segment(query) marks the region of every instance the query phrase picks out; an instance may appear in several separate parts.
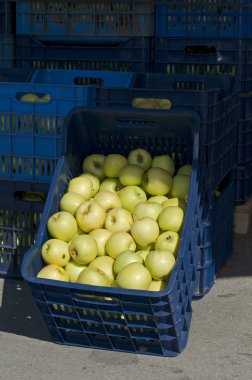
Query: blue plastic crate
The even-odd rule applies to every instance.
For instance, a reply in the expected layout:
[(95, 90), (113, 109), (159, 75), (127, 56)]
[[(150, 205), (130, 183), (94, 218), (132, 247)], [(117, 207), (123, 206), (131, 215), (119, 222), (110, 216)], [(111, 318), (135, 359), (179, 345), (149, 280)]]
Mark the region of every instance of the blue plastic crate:
[[(94, 100), (93, 95), (93, 83), (100, 86), (104, 84), (111, 86), (129, 86), (134, 75), (130, 73), (115, 73), (109, 76), (107, 72), (87, 71), (63, 71), (39, 71), (34, 73), (29, 82), (2, 82), (0, 88), (0, 178), (10, 180), (50, 183), (54, 172), (57, 160), (63, 151), (63, 137), (64, 133), (63, 126), (65, 117), (72, 108), (78, 106), (91, 105)], [(48, 95), (48, 102), (38, 102), (20, 101), (21, 96), (27, 93), (34, 93), (40, 95)]]
[(42, 215), (43, 210), (49, 186), (44, 184), (36, 184), (0, 180), (0, 276), (10, 278), (14, 277), (21, 278), (21, 262), (26, 251), (35, 243), (36, 235)]
[(72, 41), (87, 39), (92, 40), (106, 41), (106, 39), (116, 40), (127, 37), (140, 36), (145, 37), (154, 35), (155, 31), (155, 3), (151, 0), (122, 0), (119, 2), (116, 0), (105, 0), (101, 1), (79, 0), (72, 2), (65, 0), (55, 1), (41, 0), (35, 1), (27, 0), (17, 2), (16, 6), (17, 34), (38, 36), (39, 39), (57, 41), (55, 40)]
[(15, 64), (15, 36), (7, 34), (0, 34), (0, 68), (10, 68), (14, 66)]
[(194, 292), (194, 299), (201, 298), (209, 292), (213, 286), (218, 275), (221, 269), (232, 254), (233, 244), (233, 225), (235, 190), (234, 170), (228, 174), (228, 175), (220, 185), (218, 190), (221, 192), (213, 197), (207, 220), (204, 221), (204, 230), (199, 264), (198, 267), (198, 281), (197, 286)]
[(168, 37), (186, 37), (184, 38), (197, 37), (203, 38), (208, 36), (219, 38), (248, 38), (252, 36), (252, 13), (251, 2), (247, 0), (189, 0), (185, 1), (181, 0), (158, 0), (156, 7), (156, 35)]
[[(205, 157), (206, 167), (208, 177), (205, 190), (211, 192), (225, 176), (235, 165), (236, 161), (237, 129), (238, 115), (240, 111), (237, 93), (237, 87), (235, 79), (228, 76), (215, 76), (211, 77), (182, 75), (173, 75), (148, 73), (146, 74), (138, 74), (133, 87), (125, 89), (97, 88), (95, 97), (97, 106), (116, 107), (126, 106), (130, 107), (134, 98), (144, 98), (169, 99), (171, 103), (171, 109), (177, 110), (186, 108), (195, 111), (199, 114), (201, 119), (200, 138), (202, 153)], [(171, 110), (166, 110), (168, 116)]]
[[(160, 113), (124, 108), (116, 110), (100, 109), (76, 109), (66, 121), (67, 135), (67, 152), (58, 162), (48, 195), (35, 245), (25, 255), (22, 265), (22, 275), (30, 287), (34, 299), (54, 342), (61, 344), (153, 355), (170, 356), (178, 355), (185, 347), (187, 342), (192, 314), (191, 302), (197, 278), (198, 247), (193, 243), (200, 238), (198, 226), (202, 217), (198, 161), (198, 139), (199, 117), (192, 112), (172, 112), (168, 115), (164, 110)], [(177, 165), (188, 162), (193, 162), (193, 167), (188, 204), (177, 261), (167, 286), (163, 291), (153, 292), (91, 286), (36, 278), (38, 271), (42, 268), (41, 247), (44, 241), (48, 239), (46, 224), (49, 216), (58, 211), (60, 197), (65, 191), (69, 180), (80, 173), (83, 157), (96, 151), (105, 154), (116, 152), (126, 154), (132, 149), (140, 146), (146, 148), (153, 154), (168, 152), (173, 155)]]
[(155, 46), (155, 72), (161, 73), (176, 74), (202, 75), (206, 76), (219, 75), (231, 75), (235, 77), (239, 80), (239, 90), (242, 92), (248, 92), (248, 81), (252, 79), (252, 39), (237, 39), (193, 38), (175, 38), (161, 37), (156, 39)]
[(114, 71), (141, 72), (153, 71), (154, 63), (154, 38), (148, 37), (133, 37), (120, 42), (94, 43), (84, 43), (83, 41), (77, 44), (55, 43), (47, 43), (30, 36), (17, 36), (17, 63), (19, 67), (25, 67), (39, 69), (70, 69), (91, 70)]
[(15, 34), (15, 28), (16, 24), (15, 19), (15, 3), (11, 1), (7, 0), (1, 0), (0, 5), (0, 34), (4, 34), (8, 35)]

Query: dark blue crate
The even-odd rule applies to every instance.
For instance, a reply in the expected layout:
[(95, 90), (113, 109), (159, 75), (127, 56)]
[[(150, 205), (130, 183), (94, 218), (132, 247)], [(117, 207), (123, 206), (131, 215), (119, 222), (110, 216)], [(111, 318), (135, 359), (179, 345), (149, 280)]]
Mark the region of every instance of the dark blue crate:
[(43, 68), (50, 69), (70, 69), (91, 70), (114, 71), (141, 72), (145, 72), (152, 71), (154, 66), (154, 39), (150, 37), (133, 37), (120, 42), (94, 43), (87, 43), (81, 42), (76, 44), (54, 43), (43, 42), (29, 36), (17, 36), (17, 63), (19, 67), (25, 67), (39, 69)]
[(1, 180), (0, 183), (0, 277), (21, 278), (20, 272), (22, 259), (26, 251), (35, 243), (36, 235), (42, 215), (43, 210), (49, 186), (44, 184), (40, 184), (5, 181)]
[[(32, 295), (47, 326), (53, 341), (61, 344), (153, 355), (170, 356), (178, 355), (185, 347), (187, 342), (192, 314), (191, 302), (197, 278), (197, 264), (199, 251), (194, 242), (202, 217), (199, 164), (198, 159), (199, 118), (194, 112), (170, 112), (168, 116), (165, 111), (159, 112), (122, 108), (116, 110), (100, 109), (82, 109), (73, 110), (66, 121), (66, 154), (58, 162), (48, 195), (35, 245), (26, 253), (22, 265), (22, 276), (31, 288)], [(132, 149), (140, 146), (147, 149), (153, 154), (168, 152), (173, 155), (177, 166), (190, 161), (193, 166), (188, 204), (177, 261), (167, 286), (163, 291), (157, 292), (140, 291), (83, 285), (43, 279), (35, 277), (43, 265), (41, 257), (41, 246), (48, 237), (46, 226), (48, 217), (59, 210), (60, 195), (65, 192), (69, 180), (80, 173), (83, 158), (94, 151), (106, 154), (118, 152), (126, 154)]]
[(241, 114), (240, 119), (238, 125), (237, 148), (237, 164), (236, 183), (236, 187), (235, 204), (240, 205), (244, 204), (250, 197), (252, 194), (252, 79), (246, 82), (247, 86), (251, 86), (250, 91), (250, 92), (240, 94), (241, 104)]
[(0, 34), (3, 34), (8, 35), (15, 34), (15, 28), (16, 24), (15, 19), (15, 3), (8, 0), (1, 0), (0, 5)]
[(252, 10), (250, 0), (207, 0), (189, 0), (185, 1), (181, 0), (158, 0), (156, 7), (156, 34), (159, 38), (160, 36), (169, 37), (185, 37), (183, 38), (198, 37), (203, 38), (207, 37), (222, 38), (248, 38), (252, 36)]
[(233, 170), (224, 180), (220, 185), (218, 189), (219, 193), (214, 196), (209, 211), (208, 218), (204, 222), (204, 231), (201, 243), (200, 258), (198, 268), (198, 279), (197, 286), (194, 292), (194, 298), (197, 299), (201, 298), (209, 292), (213, 286), (218, 275), (221, 269), (225, 264), (231, 255), (233, 248), (233, 224), (235, 193), (235, 171)]
[(0, 69), (3, 68), (10, 68), (14, 66), (15, 64), (15, 36), (7, 34), (0, 34)]
[[(251, 119), (241, 120), (239, 121), (238, 126), (237, 157), (237, 166), (240, 167), (248, 165), (248, 163), (252, 161), (252, 117), (249, 118)], [(252, 97), (251, 100), (252, 102)]]
[[(2, 82), (0, 89), (0, 173), (1, 179), (50, 183), (54, 172), (57, 160), (63, 151), (63, 126), (65, 117), (72, 108), (78, 106), (91, 105), (94, 100), (93, 95), (94, 83), (98, 86), (105, 84), (111, 86), (129, 86), (134, 76), (130, 73), (115, 73), (111, 76), (107, 72), (87, 71), (66, 71), (40, 71), (33, 73), (30, 82)], [(50, 98), (48, 102), (24, 102), (19, 99), (24, 93), (34, 93), (40, 95), (48, 94)], [(17, 69), (15, 76), (21, 71)], [(8, 75), (12, 75), (10, 70)]]
[[(134, 86), (126, 89), (97, 88), (96, 93), (96, 102), (97, 106), (116, 107), (126, 106), (131, 107), (134, 98), (144, 98), (169, 99), (174, 110), (182, 109), (186, 108), (195, 111), (199, 114), (201, 119), (200, 140), (202, 151), (206, 164), (208, 178), (205, 189), (211, 192), (225, 176), (234, 166), (236, 162), (237, 129), (238, 115), (240, 111), (237, 93), (237, 86), (235, 78), (231, 78), (228, 76), (205, 76), (173, 75), (148, 73), (146, 74), (138, 74)], [(168, 116), (171, 110), (166, 110)]]
[(252, 39), (237, 39), (193, 38), (175, 38), (161, 37), (156, 39), (155, 46), (155, 72), (173, 74), (206, 75), (210, 76), (215, 75), (223, 75), (227, 74), (236, 77), (239, 81), (239, 90), (244, 93), (251, 91), (251, 85), (252, 75)]
[(123, 0), (119, 2), (116, 0), (105, 0), (101, 2), (97, 0), (92, 1), (88, 0), (79, 0), (74, 2), (70, 2), (66, 0), (56, 1), (41, 0), (34, 2), (30, 0), (16, 2), (17, 34), (38, 36), (39, 39), (57, 41), (55, 40), (72, 41), (87, 39), (90, 40), (106, 41), (108, 39), (115, 41), (126, 37), (143, 36), (141, 37), (153, 36), (155, 32), (155, 3), (151, 0)]

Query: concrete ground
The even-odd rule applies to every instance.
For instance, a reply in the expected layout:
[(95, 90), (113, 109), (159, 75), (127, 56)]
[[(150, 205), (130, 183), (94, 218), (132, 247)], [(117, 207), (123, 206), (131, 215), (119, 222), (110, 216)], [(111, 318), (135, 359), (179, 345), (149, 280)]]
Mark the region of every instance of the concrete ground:
[(130, 354), (64, 346), (51, 343), (43, 323), (34, 305), (28, 289), (22, 281), (0, 280), (0, 379), (11, 380), (28, 380), (56, 379), (115, 380), (119, 379), (162, 380), (170, 379), (175, 380), (247, 380), (252, 379), (252, 232), (246, 235), (235, 235), (233, 255), (223, 269), (210, 293), (200, 300), (193, 303), (193, 315), (188, 344), (183, 353), (174, 358), (165, 358), (153, 356)]

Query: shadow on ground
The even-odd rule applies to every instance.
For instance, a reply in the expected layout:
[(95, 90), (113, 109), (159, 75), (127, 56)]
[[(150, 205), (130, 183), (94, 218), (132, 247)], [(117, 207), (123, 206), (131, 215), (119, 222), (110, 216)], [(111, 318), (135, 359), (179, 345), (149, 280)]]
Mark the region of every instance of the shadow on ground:
[[(11, 333), (41, 340), (51, 341), (44, 323), (31, 296), (28, 286), (21, 279), (20, 281), (9, 279), (4, 280), (0, 279), (0, 331)], [(1, 297), (2, 292), (2, 299)]]

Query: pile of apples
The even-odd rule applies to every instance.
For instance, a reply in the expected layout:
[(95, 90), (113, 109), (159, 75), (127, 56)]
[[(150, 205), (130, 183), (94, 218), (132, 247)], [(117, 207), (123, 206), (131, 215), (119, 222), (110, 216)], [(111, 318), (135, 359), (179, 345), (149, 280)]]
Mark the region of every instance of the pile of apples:
[(153, 156), (145, 149), (138, 148), (131, 151), (127, 157), (120, 154), (91, 154), (85, 158), (82, 164), (83, 173), (69, 181), (67, 190), (60, 200), (60, 211), (50, 216), (47, 222), (47, 229), (50, 239), (43, 244), (41, 251), (42, 258), (45, 265), (38, 273), (36, 277), (100, 286), (107, 286), (131, 289), (159, 291), (165, 288), (172, 270), (175, 264), (180, 240), (180, 235), (183, 225), (190, 185), (191, 165), (181, 166), (175, 173), (175, 165), (173, 159), (167, 154)]

